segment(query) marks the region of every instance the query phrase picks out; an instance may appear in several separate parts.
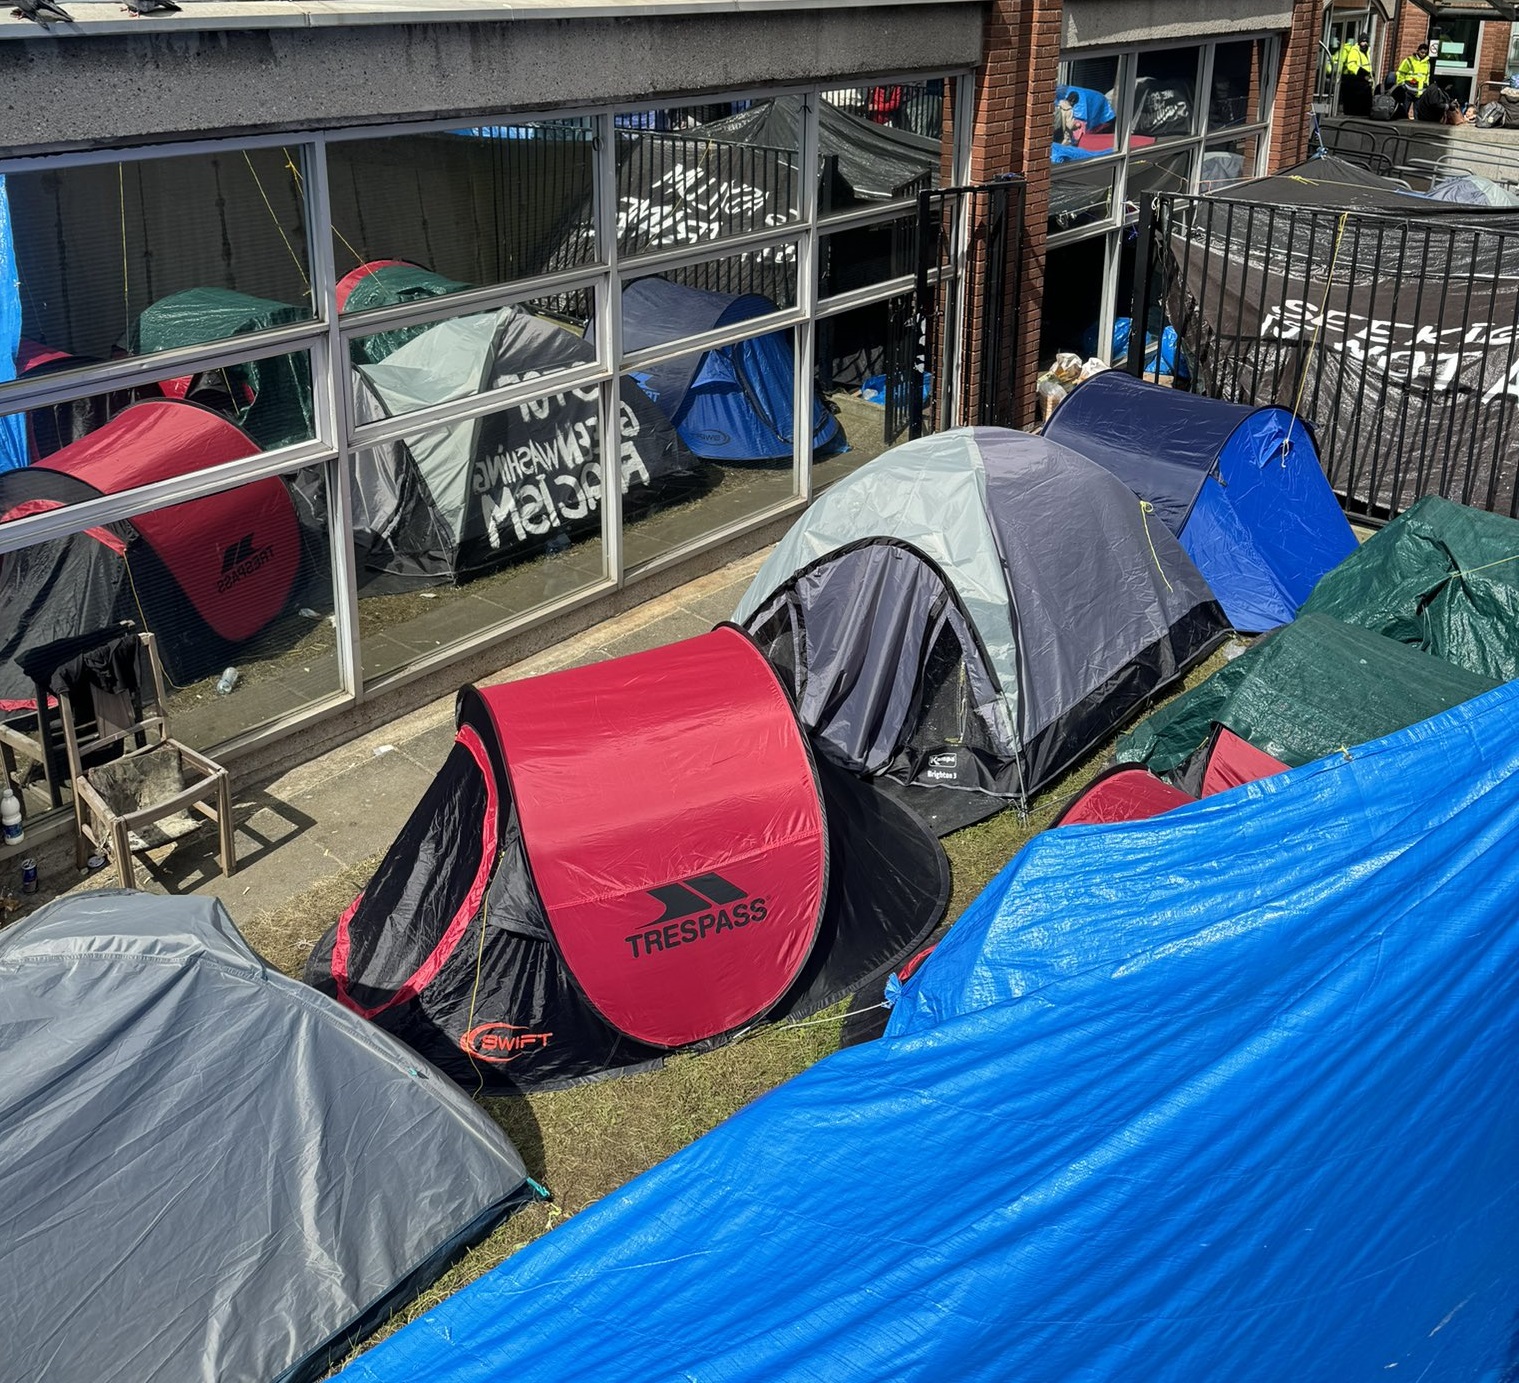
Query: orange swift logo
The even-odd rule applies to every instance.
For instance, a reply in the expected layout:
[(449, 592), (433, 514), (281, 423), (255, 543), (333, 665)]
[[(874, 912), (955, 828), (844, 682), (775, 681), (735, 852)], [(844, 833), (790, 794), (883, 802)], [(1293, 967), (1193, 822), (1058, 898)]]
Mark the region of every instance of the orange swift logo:
[(552, 1037), (552, 1033), (531, 1032), (520, 1026), (502, 1022), (489, 1022), (475, 1026), (460, 1039), (459, 1046), (467, 1054), (493, 1063), (504, 1064), (526, 1051), (547, 1046)]

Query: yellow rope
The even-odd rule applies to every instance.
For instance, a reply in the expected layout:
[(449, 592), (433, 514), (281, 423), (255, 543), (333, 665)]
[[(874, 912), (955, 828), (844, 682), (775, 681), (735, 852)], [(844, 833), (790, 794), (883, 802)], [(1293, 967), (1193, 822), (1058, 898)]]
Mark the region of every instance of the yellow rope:
[(1327, 301), (1333, 285), (1333, 278), (1339, 255), (1348, 218), (1348, 212), (1340, 212), (1333, 254), (1310, 345), (1302, 366), (1288, 430), (1282, 441), (1282, 455), (1285, 457), (1299, 413), (1312, 359), (1315, 352), (1327, 308)]
[[(287, 149), (282, 147), (281, 151), (286, 160), (286, 166), (294, 179), (297, 189), (304, 200), (304, 190), (303, 179), (298, 166), (292, 158)], [(362, 265), (365, 261), (363, 257), (343, 234), (334, 221), (331, 229), (335, 236), (353, 257), (357, 265)]]
[(296, 267), (304, 288), (309, 293), (310, 283), (300, 258), (287, 235), (264, 190), (248, 151), (244, 149), (244, 159), (261, 197), (282, 240)]
[(1153, 506), (1149, 501), (1140, 500), (1139, 504), (1145, 533), (1156, 568), (1166, 585), (1168, 592), (1172, 592), (1173, 588), (1166, 575), (1153, 541), (1148, 525), (1148, 515), (1153, 512)]

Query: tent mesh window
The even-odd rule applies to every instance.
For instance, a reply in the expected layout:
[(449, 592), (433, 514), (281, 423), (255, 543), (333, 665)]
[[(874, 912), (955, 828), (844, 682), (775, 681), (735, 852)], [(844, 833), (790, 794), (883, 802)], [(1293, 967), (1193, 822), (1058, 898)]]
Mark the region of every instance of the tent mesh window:
[(999, 752), (991, 742), (984, 726), (974, 711), (967, 667), (970, 659), (980, 657), (975, 649), (966, 649), (950, 624), (946, 622), (941, 625), (924, 665), (920, 702), (922, 710), (907, 743), (921, 749), (959, 745), (994, 756)]

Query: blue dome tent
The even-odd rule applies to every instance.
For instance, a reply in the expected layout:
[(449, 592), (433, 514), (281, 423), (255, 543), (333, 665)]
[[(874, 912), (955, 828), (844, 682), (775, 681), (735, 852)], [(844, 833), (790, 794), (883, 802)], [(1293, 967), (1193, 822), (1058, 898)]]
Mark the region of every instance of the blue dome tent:
[[(793, 452), (793, 357), (789, 330), (779, 330), (756, 338), (661, 362), (633, 375), (675, 426), (681, 439), (694, 454), (711, 461), (789, 460)], [(623, 291), (623, 349), (632, 352), (773, 313), (777, 305), (760, 294), (731, 295), (709, 292), (657, 278), (631, 282)], [(819, 398), (814, 399), (812, 426), (814, 452), (820, 456), (844, 450), (847, 444), (841, 425)]]
[(1200, 569), (1236, 630), (1259, 632), (1290, 622), (1321, 576), (1354, 551), (1357, 541), (1322, 471), (1313, 434), (1305, 422), (1280, 406), (1251, 407), (1171, 389), (1108, 370), (1075, 388), (1043, 429), (1046, 436), (1104, 466), (1151, 506)]

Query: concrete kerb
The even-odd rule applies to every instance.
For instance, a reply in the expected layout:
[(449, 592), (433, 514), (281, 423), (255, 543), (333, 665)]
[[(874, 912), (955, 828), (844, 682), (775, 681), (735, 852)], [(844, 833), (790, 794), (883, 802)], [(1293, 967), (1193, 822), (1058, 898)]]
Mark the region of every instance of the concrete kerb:
[[(319, 883), (386, 849), (445, 758), (452, 740), (454, 697), (450, 692), (285, 771), (266, 783), (234, 784), (239, 868), (231, 878), (222, 877), (216, 864), (214, 832), (207, 826), (178, 844), (135, 857), (138, 886), (154, 892), (208, 894), (222, 898), (236, 921), (283, 906)], [(702, 632), (730, 613), (767, 553), (763, 551), (734, 561), (478, 679), (484, 686), (538, 675), (660, 645)], [(71, 830), (33, 847), (42, 880), (37, 894), (19, 897), (20, 908), (4, 918), (14, 922), (51, 898), (93, 888), (120, 886), (113, 865), (88, 875), (76, 871)], [(17, 895), (23, 850), (0, 862), (0, 894)]]

